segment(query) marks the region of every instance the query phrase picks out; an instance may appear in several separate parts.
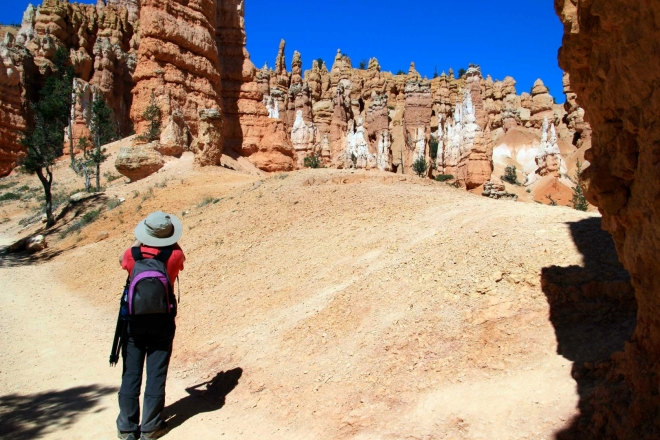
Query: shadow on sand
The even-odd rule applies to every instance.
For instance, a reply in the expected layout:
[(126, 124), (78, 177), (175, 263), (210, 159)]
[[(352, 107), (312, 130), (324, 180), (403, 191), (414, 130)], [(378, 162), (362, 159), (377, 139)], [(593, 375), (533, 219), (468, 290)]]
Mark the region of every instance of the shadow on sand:
[(7, 267), (18, 267), (38, 264), (46, 262), (74, 248), (75, 244), (71, 245), (66, 248), (54, 249), (48, 248), (33, 254), (26, 252), (23, 245), (22, 250), (11, 252), (10, 247), (17, 245), (31, 236), (42, 235), (46, 238), (46, 242), (50, 243), (60, 238), (61, 235), (80, 234), (83, 227), (75, 227), (78, 220), (84, 213), (96, 210), (103, 211), (107, 205), (109, 198), (103, 193), (91, 194), (83, 200), (78, 202), (70, 202), (66, 204), (56, 216), (56, 221), (55, 225), (48, 229), (42, 228), (35, 231), (19, 240), (11, 246), (0, 247), (0, 268)]
[[(0, 438), (18, 440), (39, 438), (46, 433), (66, 429), (75, 422), (78, 417), (89, 411), (93, 410), (103, 396), (118, 392), (116, 388), (92, 385), (71, 388), (60, 391), (51, 391), (27, 395), (10, 394), (0, 397)], [(64, 434), (60, 438), (68, 437)]]
[(199, 414), (216, 411), (222, 408), (225, 403), (226, 397), (237, 385), (243, 373), (241, 367), (223, 372), (217, 373), (215, 377), (206, 382), (195, 385), (186, 389), (186, 391), (189, 395), (166, 407), (164, 414), (168, 422), (169, 429), (172, 430), (186, 422), (189, 419)]
[(576, 381), (580, 399), (579, 403), (580, 415), (573, 420), (571, 424), (556, 434), (558, 439), (582, 439), (580, 426), (588, 423), (596, 403), (595, 393), (598, 386), (603, 385), (612, 367), (610, 357), (615, 353), (623, 350), (625, 341), (629, 339), (635, 329), (637, 305), (627, 271), (620, 264), (611, 235), (601, 229), (601, 218), (590, 218), (569, 224), (574, 243), (583, 255), (583, 265), (566, 267), (552, 266), (543, 268), (541, 278), (542, 287), (550, 306), (550, 315), (557, 339), (557, 353), (573, 362), (572, 375)]

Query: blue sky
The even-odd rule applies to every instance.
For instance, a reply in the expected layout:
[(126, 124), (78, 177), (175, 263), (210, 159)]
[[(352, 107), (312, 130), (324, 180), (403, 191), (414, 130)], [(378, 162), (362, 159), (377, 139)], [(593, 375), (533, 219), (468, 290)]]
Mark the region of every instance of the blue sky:
[[(310, 69), (313, 58), (324, 58), (329, 68), (338, 48), (350, 56), (356, 68), (361, 60), (376, 56), (384, 70), (407, 72), (410, 62), (415, 61), (418, 72), (431, 78), (436, 67), (440, 73), (453, 67), (455, 71), (471, 63), (480, 64), (484, 75), (489, 74), (495, 79), (502, 79), (508, 75), (517, 79), (517, 92), (530, 91), (536, 78), (542, 78), (559, 103), (564, 101), (562, 90), (562, 73), (557, 64), (557, 51), (561, 44), (562, 26), (554, 11), (552, 0), (462, 0), (451, 2), (412, 2), (385, 0), (336, 0), (324, 2), (303, 2), (291, 0), (246, 0), (246, 29), (248, 37), (247, 45), (253, 62), (260, 68), (266, 62), (273, 67), (280, 39), (284, 38), (287, 43), (287, 65), (289, 69), (293, 50), (301, 51), (304, 69)], [(11, 0), (0, 9), (0, 23), (19, 22), (28, 3), (24, 0)], [(95, 0), (88, 0), (83, 3), (95, 3)]]

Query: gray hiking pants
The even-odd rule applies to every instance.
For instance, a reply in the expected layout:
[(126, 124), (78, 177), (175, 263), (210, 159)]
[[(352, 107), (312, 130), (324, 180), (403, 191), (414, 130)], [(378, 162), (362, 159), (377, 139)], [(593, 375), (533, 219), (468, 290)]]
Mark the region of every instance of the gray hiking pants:
[[(163, 421), (161, 414), (165, 403), (165, 386), (175, 330), (173, 318), (171, 322), (153, 324), (142, 326), (130, 324), (129, 329), (129, 337), (122, 348), (123, 366), (122, 381), (118, 397), (120, 410), (117, 420), (117, 429), (122, 432), (150, 432), (162, 427)], [(145, 358), (147, 377), (143, 401), (142, 424), (140, 428), (140, 405), (139, 401)]]

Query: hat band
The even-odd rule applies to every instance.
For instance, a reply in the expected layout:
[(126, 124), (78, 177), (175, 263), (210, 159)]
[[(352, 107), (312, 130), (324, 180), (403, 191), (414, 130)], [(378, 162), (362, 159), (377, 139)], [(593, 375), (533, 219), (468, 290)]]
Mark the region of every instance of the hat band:
[(162, 228), (155, 229), (145, 222), (146, 230), (149, 235), (156, 238), (168, 238), (174, 235), (174, 228), (171, 223)]

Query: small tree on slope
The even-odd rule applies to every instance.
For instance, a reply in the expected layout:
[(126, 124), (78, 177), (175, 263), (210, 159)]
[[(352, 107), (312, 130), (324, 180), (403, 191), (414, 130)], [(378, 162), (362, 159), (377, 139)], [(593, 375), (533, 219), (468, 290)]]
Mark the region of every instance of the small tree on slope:
[(424, 157), (420, 156), (418, 159), (413, 162), (412, 168), (415, 173), (420, 177), (424, 177), (424, 176), (428, 170), (428, 164)]
[(109, 156), (105, 154), (106, 149), (101, 147), (116, 139), (115, 122), (112, 117), (112, 111), (108, 106), (102, 96), (98, 95), (94, 100), (92, 107), (92, 115), (90, 129), (94, 148), (90, 155), (91, 162), (95, 165), (96, 171), (96, 191), (100, 191), (100, 166)]
[(582, 170), (581, 164), (578, 159), (576, 167), (576, 172), (575, 176), (576, 184), (573, 190), (573, 194), (571, 202), (575, 210), (586, 211), (588, 210), (588, 203), (584, 194), (583, 189), (580, 183), (580, 177)]
[(52, 201), (53, 163), (63, 154), (64, 129), (69, 124), (73, 89), (74, 69), (68, 65), (68, 54), (65, 48), (59, 48), (53, 57), (54, 70), (40, 91), (38, 101), (31, 104), (33, 112), (33, 124), (24, 134), (22, 141), (28, 152), (22, 163), (26, 171), (37, 175), (44, 189), (47, 221), (46, 227), (51, 227), (54, 223), (52, 211)]

